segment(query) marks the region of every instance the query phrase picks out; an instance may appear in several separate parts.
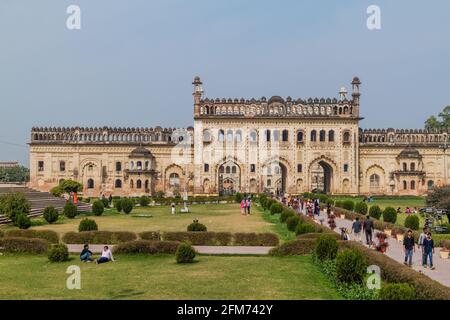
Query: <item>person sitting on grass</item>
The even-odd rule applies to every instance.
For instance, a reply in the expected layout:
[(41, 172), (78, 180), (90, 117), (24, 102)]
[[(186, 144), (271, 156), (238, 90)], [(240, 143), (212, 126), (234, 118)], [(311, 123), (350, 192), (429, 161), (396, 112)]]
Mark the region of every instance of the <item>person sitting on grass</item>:
[(89, 249), (89, 245), (87, 244), (85, 244), (81, 253), (80, 254), (80, 260), (83, 262), (91, 262), (93, 261), (92, 257), (92, 253)]
[(97, 264), (105, 263), (111, 261), (115, 261), (113, 257), (112, 253), (108, 246), (104, 246), (101, 257), (97, 260), (96, 261)]

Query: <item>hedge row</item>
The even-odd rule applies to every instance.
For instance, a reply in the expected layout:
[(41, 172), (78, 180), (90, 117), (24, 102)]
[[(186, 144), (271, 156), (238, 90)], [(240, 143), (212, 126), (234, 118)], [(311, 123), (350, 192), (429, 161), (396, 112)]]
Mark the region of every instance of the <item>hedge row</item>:
[(48, 251), (49, 244), (46, 240), (42, 239), (25, 238), (15, 237), (6, 237), (0, 239), (0, 246), (4, 252), (17, 253), (44, 253)]
[(87, 243), (92, 244), (114, 244), (136, 240), (137, 238), (136, 234), (132, 232), (121, 232), (99, 231), (88, 231), (86, 232), (68, 232), (63, 236), (62, 241), (67, 244), (83, 244)]
[[(280, 256), (301, 255), (312, 254), (315, 250), (317, 238), (324, 233), (320, 234), (314, 233), (316, 234), (305, 234), (300, 236), (295, 240), (288, 241), (271, 250), (269, 253), (272, 256)], [(315, 235), (309, 238), (305, 236), (308, 235)], [(338, 239), (338, 243), (345, 242)]]
[(117, 245), (113, 248), (114, 253), (133, 254), (139, 254), (143, 253), (148, 254), (175, 254), (180, 242), (172, 241), (161, 241), (139, 240), (134, 241), (124, 242)]
[(53, 231), (49, 230), (32, 230), (28, 229), (24, 230), (22, 229), (18, 229), (16, 230), (9, 230), (4, 233), (5, 238), (6, 237), (13, 238), (29, 238), (42, 239), (47, 241), (48, 243), (53, 244), (57, 244), (59, 241), (59, 237), (57, 233)]
[(279, 239), (276, 234), (268, 233), (240, 233), (218, 232), (167, 232), (163, 234), (163, 239), (167, 241), (171, 241), (188, 242), (194, 245), (213, 245), (227, 246), (231, 245), (242, 246), (277, 246), (279, 243)]

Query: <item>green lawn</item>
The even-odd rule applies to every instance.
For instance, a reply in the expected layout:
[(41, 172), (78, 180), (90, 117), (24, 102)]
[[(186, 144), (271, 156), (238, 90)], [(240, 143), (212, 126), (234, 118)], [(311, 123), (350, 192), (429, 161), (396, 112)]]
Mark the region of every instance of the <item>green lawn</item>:
[[(174, 256), (126, 255), (117, 256), (117, 262), (100, 265), (79, 262), (76, 257), (66, 263), (50, 263), (44, 255), (4, 254), (0, 256), (0, 299), (340, 299), (339, 295), (329, 285), (325, 278), (312, 263), (309, 256), (277, 258), (273, 257), (215, 256), (198, 256), (195, 264), (180, 265), (175, 262)], [(66, 285), (66, 270), (69, 265), (79, 265), (81, 269), (81, 290), (67, 290)]]

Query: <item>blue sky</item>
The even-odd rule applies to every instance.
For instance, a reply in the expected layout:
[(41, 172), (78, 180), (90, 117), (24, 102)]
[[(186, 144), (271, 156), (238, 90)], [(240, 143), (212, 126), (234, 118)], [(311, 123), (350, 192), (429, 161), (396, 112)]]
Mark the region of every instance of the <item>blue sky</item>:
[[(361, 112), (365, 119), (361, 123), (362, 128), (421, 128), (425, 119), (450, 104), (449, 76), (450, 58), (450, 2), (446, 0), (421, 1), (309, 0), (283, 0), (279, 1), (251, 0), (70, 0), (0, 0), (0, 160), (17, 160), (27, 164), (29, 135), (31, 126), (144, 126), (183, 127), (192, 125), (192, 78), (201, 75), (207, 97), (268, 97), (275, 95), (298, 97), (335, 97), (343, 84), (349, 88), (353, 76), (358, 75), (362, 82)], [(82, 29), (74, 31), (66, 28), (66, 8), (72, 4), (80, 5), (82, 13)], [(366, 9), (371, 3), (381, 7), (382, 30), (371, 31), (366, 28)]]

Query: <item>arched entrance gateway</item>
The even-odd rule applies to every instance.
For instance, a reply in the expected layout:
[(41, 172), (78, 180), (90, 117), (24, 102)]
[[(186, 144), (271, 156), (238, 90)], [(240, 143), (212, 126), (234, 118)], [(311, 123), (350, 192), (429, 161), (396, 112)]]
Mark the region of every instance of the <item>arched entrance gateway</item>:
[(310, 167), (310, 191), (323, 192), (328, 194), (333, 192), (333, 167), (328, 161), (323, 159), (318, 160), (313, 162)]
[(241, 170), (239, 166), (236, 162), (230, 160), (218, 167), (218, 191), (220, 195), (232, 195), (240, 191), (241, 183)]

